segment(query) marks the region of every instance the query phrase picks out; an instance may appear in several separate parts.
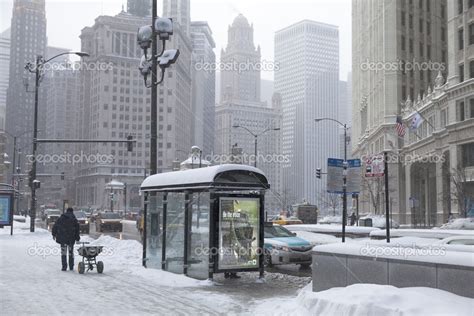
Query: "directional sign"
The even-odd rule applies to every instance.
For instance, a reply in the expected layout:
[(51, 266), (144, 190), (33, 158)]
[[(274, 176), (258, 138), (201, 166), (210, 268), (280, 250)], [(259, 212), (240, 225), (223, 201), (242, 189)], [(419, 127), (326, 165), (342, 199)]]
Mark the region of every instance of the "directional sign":
[[(343, 183), (344, 161), (343, 159), (328, 158), (327, 179), (327, 192), (332, 193), (336, 193), (343, 194)], [(347, 194), (360, 193), (360, 177), (361, 179), (360, 171), (361, 163), (360, 159), (352, 159), (347, 161), (346, 192)]]

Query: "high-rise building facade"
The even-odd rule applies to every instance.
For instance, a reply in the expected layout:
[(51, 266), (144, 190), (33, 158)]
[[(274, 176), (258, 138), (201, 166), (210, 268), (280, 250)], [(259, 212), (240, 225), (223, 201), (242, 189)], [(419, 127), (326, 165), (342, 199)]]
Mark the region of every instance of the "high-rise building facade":
[(7, 91), (9, 83), (9, 78), (10, 56), (10, 29), (8, 29), (1, 33), (0, 34), (0, 129), (5, 129), (5, 122)]
[[(403, 140), (398, 138), (395, 128), (396, 120), (406, 102), (418, 102), (431, 93), (435, 84), (435, 79), (439, 73), (446, 77), (448, 56), (447, 15), (447, 3), (456, 2), (443, 0), (427, 1), (385, 1), (354, 0), (352, 4), (353, 25), (352, 84), (353, 109), (352, 148), (354, 156), (360, 157), (382, 153), (387, 150), (397, 150), (404, 145)], [(407, 205), (412, 196), (405, 194), (405, 172), (403, 163), (399, 161), (389, 164), (389, 173), (390, 179), (389, 190), (391, 211), (395, 220), (399, 220), (403, 223), (409, 221)], [(377, 180), (365, 180), (360, 198), (360, 209), (380, 213), (383, 208), (383, 197), (374, 202), (370, 191), (378, 191)]]
[[(271, 129), (280, 127), (281, 117), (279, 97), (271, 105), (260, 101), (260, 69), (254, 67), (260, 64), (260, 48), (255, 48), (253, 40), (253, 27), (241, 13), (234, 20), (228, 31), (228, 41), (227, 46), (221, 53), (221, 63), (222, 67), (220, 88), (221, 102), (216, 106), (215, 137), (215, 153), (219, 159), (214, 163), (241, 163), (253, 165), (255, 149), (255, 138), (251, 133), (257, 135), (257, 167), (265, 173), (269, 181), (271, 188), (266, 197), (265, 205), (267, 210), (274, 213), (285, 207), (281, 205), (280, 192), (281, 184), (280, 169), (282, 161), (278, 161), (280, 150), (280, 133)], [(241, 153), (238, 157), (234, 155), (233, 149), (238, 148)], [(242, 128), (232, 127), (238, 125)]]
[(337, 26), (306, 20), (304, 20), (276, 32), (275, 37), (275, 60), (279, 68), (275, 73), (275, 92), (281, 93), (282, 103), (282, 129), (281, 133), (282, 153), (287, 158), (287, 162), (283, 165), (283, 190), (290, 199), (290, 203), (300, 203), (304, 201), (315, 204), (320, 200), (320, 195), (325, 191), (326, 185), (324, 180), (320, 180), (315, 177), (315, 170), (319, 167), (324, 170), (327, 163), (327, 157), (339, 157), (339, 126), (333, 122), (315, 122), (315, 118), (327, 117), (337, 119), (339, 114), (339, 32)]
[[(82, 64), (79, 84), (81, 88), (76, 133), (77, 139), (99, 139), (124, 140), (131, 134), (136, 141), (132, 152), (127, 152), (127, 144), (107, 143), (80, 144), (76, 148), (76, 152), (81, 154), (75, 164), (75, 181), (76, 193), (74, 198), (76, 206), (106, 209), (110, 206), (110, 193), (105, 186), (113, 180), (127, 184), (126, 204), (129, 209), (139, 208), (141, 204), (138, 194), (139, 186), (149, 165), (150, 149), (150, 114), (151, 92), (144, 85), (143, 78), (139, 72), (138, 67), (142, 52), (136, 41), (136, 32), (139, 27), (150, 23), (150, 19), (131, 15), (123, 11), (115, 16), (98, 16), (93, 26), (84, 28), (81, 33), (81, 50), (91, 55)], [(160, 116), (164, 112), (161, 105)]]
[[(25, 134), (17, 140), (17, 148), (23, 148), (23, 153), (31, 153), (34, 121), (34, 93), (26, 91), (24, 84), (26, 78), (29, 83), (29, 91), (34, 87), (34, 75), (25, 71), (25, 66), (27, 62), (35, 63), (37, 55), (45, 56), (47, 42), (46, 31), (45, 0), (14, 0), (11, 27), (10, 61), (9, 72), (9, 83), (7, 93), (6, 116), (5, 128), (11, 135), (18, 135)], [(44, 94), (40, 87), (40, 96), (38, 130), (44, 130)], [(9, 153), (12, 153), (14, 147), (10, 146)]]
[(192, 63), (192, 70), (193, 74), (192, 83), (192, 101), (194, 118), (193, 129), (193, 144), (199, 146), (202, 150), (204, 155), (208, 155), (212, 153), (214, 149), (215, 100), (215, 82), (216, 78), (215, 73), (215, 67), (216, 59), (214, 51), (215, 45), (211, 30), (207, 22), (201, 21), (192, 21), (190, 31), (193, 48)]
[(190, 26), (191, 22), (190, 13), (191, 8), (190, 4), (190, 0), (163, 0), (163, 16), (165, 17), (172, 18), (174, 23), (179, 24), (181, 31), (184, 35), (189, 36), (190, 32)]

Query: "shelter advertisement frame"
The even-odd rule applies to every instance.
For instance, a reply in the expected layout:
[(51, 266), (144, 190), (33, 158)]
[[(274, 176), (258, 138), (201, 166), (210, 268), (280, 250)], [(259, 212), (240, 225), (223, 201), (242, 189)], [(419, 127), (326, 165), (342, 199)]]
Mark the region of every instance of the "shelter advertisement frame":
[(11, 226), (13, 221), (13, 193), (9, 193), (4, 192), (0, 193), (0, 227), (7, 226)]

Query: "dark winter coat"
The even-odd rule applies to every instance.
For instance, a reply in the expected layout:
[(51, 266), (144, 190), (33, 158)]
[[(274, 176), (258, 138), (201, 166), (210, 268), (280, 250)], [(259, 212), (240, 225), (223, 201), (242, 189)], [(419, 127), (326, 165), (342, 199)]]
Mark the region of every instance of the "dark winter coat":
[(76, 218), (72, 212), (67, 212), (62, 214), (59, 218), (54, 225), (52, 229), (52, 234), (57, 243), (62, 244), (72, 244), (76, 241), (80, 241), (80, 229), (79, 224)]

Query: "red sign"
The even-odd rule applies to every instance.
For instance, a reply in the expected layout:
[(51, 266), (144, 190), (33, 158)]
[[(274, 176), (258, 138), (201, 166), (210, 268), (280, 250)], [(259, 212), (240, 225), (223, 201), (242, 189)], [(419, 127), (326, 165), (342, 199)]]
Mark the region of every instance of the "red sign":
[(377, 155), (367, 158), (365, 162), (366, 164), (366, 169), (365, 176), (368, 177), (379, 177), (384, 176), (385, 164), (384, 160), (384, 156), (382, 154), (378, 155)]

